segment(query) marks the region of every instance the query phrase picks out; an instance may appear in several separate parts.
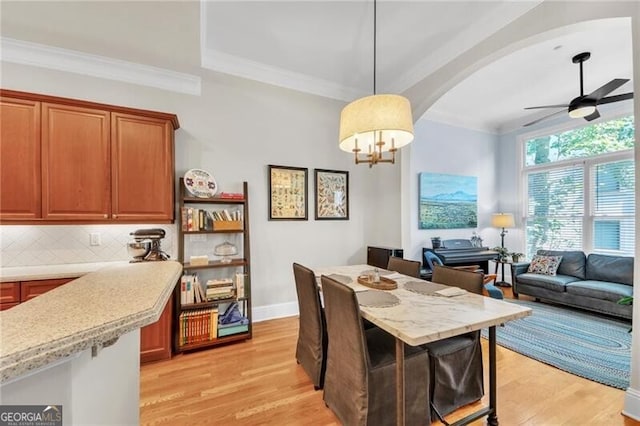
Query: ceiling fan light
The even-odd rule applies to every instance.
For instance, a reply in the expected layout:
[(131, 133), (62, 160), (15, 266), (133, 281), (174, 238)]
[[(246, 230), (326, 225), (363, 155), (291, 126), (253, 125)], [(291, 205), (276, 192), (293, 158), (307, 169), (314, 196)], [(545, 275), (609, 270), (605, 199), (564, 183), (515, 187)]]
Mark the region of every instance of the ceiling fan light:
[(581, 105), (583, 106), (570, 107), (569, 110), (569, 116), (572, 118), (582, 118), (592, 114), (596, 111), (596, 106), (594, 105)]

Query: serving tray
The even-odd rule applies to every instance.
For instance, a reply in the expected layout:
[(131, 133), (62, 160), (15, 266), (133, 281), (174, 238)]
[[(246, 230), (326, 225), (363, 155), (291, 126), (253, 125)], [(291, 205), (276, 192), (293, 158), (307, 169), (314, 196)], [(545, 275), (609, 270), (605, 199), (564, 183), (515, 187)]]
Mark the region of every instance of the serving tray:
[(367, 287), (379, 290), (390, 290), (397, 289), (397, 282), (391, 279), (387, 278), (383, 276), (380, 276), (380, 281), (370, 281), (367, 276), (359, 276), (357, 280), (359, 284), (363, 285)]

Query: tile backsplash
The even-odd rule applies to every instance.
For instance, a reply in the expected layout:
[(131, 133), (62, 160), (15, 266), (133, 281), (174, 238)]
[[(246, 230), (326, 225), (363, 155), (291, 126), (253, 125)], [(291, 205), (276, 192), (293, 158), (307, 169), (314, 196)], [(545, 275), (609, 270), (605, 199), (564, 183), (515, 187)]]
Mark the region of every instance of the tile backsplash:
[[(129, 234), (137, 229), (156, 228), (161, 228), (165, 230), (166, 236), (161, 242), (161, 248), (175, 260), (177, 256), (176, 233), (176, 225), (127, 224), (127, 225), (18, 225), (0, 226), (0, 267), (32, 266), (117, 261), (124, 261), (132, 259), (127, 251), (126, 244), (134, 240)], [(101, 244), (92, 246), (90, 242), (92, 234), (97, 234)]]

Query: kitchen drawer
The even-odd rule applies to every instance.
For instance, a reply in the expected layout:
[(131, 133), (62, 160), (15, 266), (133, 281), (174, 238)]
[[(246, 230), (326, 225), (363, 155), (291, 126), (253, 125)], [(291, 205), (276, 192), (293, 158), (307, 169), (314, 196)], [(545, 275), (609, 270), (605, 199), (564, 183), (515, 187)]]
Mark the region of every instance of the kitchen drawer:
[(5, 282), (0, 284), (0, 304), (11, 303), (20, 303), (20, 282)]
[(53, 289), (59, 286), (67, 283), (74, 280), (76, 278), (64, 278), (60, 279), (39, 280), (35, 281), (23, 281), (21, 287), (22, 287), (20, 301), (24, 302), (30, 299)]

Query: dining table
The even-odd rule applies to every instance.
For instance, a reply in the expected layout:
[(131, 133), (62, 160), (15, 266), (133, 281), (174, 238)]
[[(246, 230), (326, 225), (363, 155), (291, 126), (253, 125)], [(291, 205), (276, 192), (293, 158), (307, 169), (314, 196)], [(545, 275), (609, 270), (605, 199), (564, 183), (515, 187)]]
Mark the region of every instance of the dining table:
[[(489, 346), (489, 405), (451, 424), (457, 426), (465, 425), (486, 416), (488, 425), (498, 425), (497, 408), (496, 326), (530, 315), (531, 309), (507, 301), (495, 299), (464, 291), (451, 292), (452, 288), (444, 285), (363, 264), (311, 267), (319, 283), (322, 275), (328, 276), (350, 287), (356, 292), (362, 317), (392, 335), (395, 339), (396, 371), (396, 390), (397, 424), (404, 425), (404, 345), (417, 346), (477, 330), (488, 328)], [(372, 289), (370, 284), (364, 285), (359, 282), (369, 283), (369, 278), (380, 276), (385, 282), (394, 281), (398, 288), (387, 290)]]

